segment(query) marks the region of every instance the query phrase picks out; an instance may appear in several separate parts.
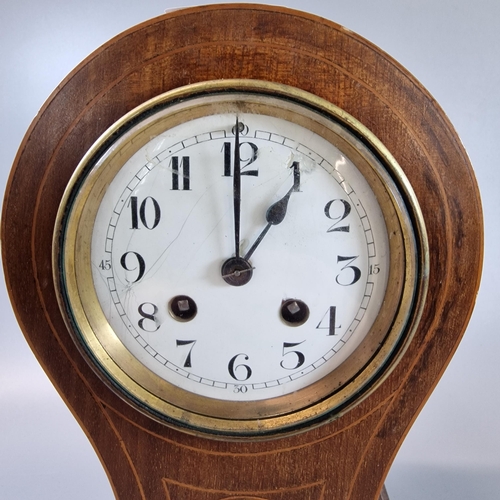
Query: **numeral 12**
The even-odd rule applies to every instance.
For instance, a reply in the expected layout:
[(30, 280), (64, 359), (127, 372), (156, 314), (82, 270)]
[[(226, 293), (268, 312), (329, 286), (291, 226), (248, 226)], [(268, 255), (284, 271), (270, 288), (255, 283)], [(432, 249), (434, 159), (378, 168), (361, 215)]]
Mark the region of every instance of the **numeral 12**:
[[(258, 176), (258, 169), (244, 170), (257, 159), (258, 153), (258, 148), (255, 144), (248, 142), (244, 142), (240, 143), (240, 147), (241, 175), (254, 176)], [(232, 161), (233, 157), (232, 152), (232, 142), (225, 142), (222, 149), (224, 158), (224, 170), (223, 177), (232, 177)], [(248, 146), (250, 149), (249, 153), (245, 153), (244, 149), (248, 149)]]

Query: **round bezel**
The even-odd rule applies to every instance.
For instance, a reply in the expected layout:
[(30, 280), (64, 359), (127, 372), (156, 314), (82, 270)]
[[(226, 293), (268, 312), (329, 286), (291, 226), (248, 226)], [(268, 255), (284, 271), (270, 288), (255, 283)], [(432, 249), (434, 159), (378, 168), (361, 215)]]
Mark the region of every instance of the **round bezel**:
[[(61, 308), (70, 331), (96, 373), (123, 398), (153, 418), (186, 431), (216, 436), (243, 438), (267, 437), (286, 432), (293, 432), (335, 417), (362, 400), (386, 377), (407, 346), (417, 325), (427, 288), (428, 256), (425, 228), (416, 199), (403, 172), (381, 142), (364, 126), (342, 110), (324, 100), (300, 90), (282, 85), (246, 80), (226, 80), (192, 85), (158, 96), (130, 112), (109, 129), (91, 148), (75, 171), (61, 204), (54, 236), (54, 260), (55, 280)], [(93, 286), (89, 244), (97, 211), (106, 190), (123, 164), (152, 137), (181, 123), (219, 112), (235, 113), (242, 111), (266, 114), (296, 123), (314, 132), (336, 146), (355, 164), (374, 192), (384, 217), (390, 244), (390, 268), (387, 288), (380, 312), (369, 333), (344, 363), (320, 380), (294, 393), (259, 401), (229, 401), (209, 398), (188, 392), (161, 378), (135, 359), (116, 335), (103, 312)]]

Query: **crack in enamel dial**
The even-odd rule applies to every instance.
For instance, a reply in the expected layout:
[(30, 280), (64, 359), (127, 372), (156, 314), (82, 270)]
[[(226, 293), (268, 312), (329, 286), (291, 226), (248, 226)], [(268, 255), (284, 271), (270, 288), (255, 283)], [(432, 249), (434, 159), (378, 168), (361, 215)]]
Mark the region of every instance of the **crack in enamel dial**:
[(62, 244), (56, 256), (62, 264), (61, 301), (73, 332), (97, 371), (128, 400), (156, 418), (200, 432), (242, 435), (267, 434), (313, 422), (334, 414), (377, 379), (391, 356), (400, 351), (409, 333), (418, 282), (416, 237), (408, 211), (418, 212), (400, 170), (380, 144), (362, 126), (336, 108), (295, 89), (254, 82), (233, 83), (236, 89), (228, 92), (220, 83), (193, 87), (162, 96), (138, 108), (118, 122), (85, 156), (61, 207)]

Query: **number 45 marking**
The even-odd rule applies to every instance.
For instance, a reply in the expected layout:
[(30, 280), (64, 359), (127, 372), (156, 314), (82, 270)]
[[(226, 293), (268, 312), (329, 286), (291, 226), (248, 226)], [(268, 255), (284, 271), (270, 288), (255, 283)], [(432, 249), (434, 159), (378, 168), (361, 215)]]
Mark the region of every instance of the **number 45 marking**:
[(323, 316), (321, 320), (317, 325), (316, 329), (326, 329), (329, 331), (328, 335), (331, 336), (335, 335), (335, 329), (341, 328), (342, 325), (336, 326), (336, 307), (331, 305)]

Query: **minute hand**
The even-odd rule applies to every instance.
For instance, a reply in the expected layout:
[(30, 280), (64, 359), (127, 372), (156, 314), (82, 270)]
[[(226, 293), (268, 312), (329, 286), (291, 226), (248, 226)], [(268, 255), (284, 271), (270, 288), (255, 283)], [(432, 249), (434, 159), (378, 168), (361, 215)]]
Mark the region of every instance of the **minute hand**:
[(260, 244), (272, 225), (278, 225), (283, 221), (286, 215), (288, 203), (291, 193), (296, 190), (296, 186), (294, 185), (283, 198), (271, 205), (266, 212), (266, 219), (268, 223), (244, 257), (245, 260), (249, 260), (254, 252)]
[(237, 117), (236, 121), (235, 132), (234, 163), (233, 186), (233, 197), (234, 219), (235, 256), (237, 260), (240, 258), (240, 229), (241, 207), (241, 172), (240, 149), (239, 137), (240, 127), (240, 123)]

